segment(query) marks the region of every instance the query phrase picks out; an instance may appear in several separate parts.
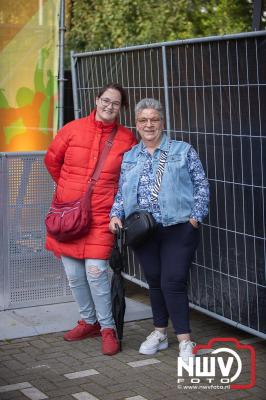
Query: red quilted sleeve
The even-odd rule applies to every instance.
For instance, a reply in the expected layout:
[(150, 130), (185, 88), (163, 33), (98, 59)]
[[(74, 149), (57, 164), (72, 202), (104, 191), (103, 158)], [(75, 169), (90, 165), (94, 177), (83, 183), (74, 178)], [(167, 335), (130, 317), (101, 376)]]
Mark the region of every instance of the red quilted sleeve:
[(55, 182), (58, 183), (61, 168), (64, 162), (65, 153), (68, 146), (69, 140), (69, 131), (68, 126), (64, 126), (57, 134), (49, 147), (45, 156), (44, 161), (46, 167), (49, 173)]

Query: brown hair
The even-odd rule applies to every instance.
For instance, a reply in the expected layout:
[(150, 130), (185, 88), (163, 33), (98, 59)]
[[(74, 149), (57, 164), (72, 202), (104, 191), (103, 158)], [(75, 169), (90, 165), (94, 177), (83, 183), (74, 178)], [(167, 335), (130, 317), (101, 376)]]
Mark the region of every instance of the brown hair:
[(118, 90), (121, 95), (121, 106), (123, 106), (126, 108), (128, 108), (128, 99), (127, 94), (125, 90), (122, 86), (117, 83), (110, 83), (106, 85), (99, 91), (99, 92), (97, 96), (99, 98), (103, 95), (106, 90), (111, 89)]

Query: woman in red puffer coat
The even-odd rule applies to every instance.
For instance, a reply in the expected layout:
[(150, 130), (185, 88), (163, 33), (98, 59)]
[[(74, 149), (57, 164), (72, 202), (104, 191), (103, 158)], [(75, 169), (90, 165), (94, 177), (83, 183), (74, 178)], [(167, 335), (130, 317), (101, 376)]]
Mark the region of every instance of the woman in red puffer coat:
[(112, 83), (104, 87), (96, 98), (96, 109), (87, 117), (70, 122), (60, 130), (50, 146), (45, 157), (45, 164), (50, 174), (57, 185), (56, 192), (58, 201), (66, 202), (78, 199), (86, 191), (89, 179), (92, 175), (98, 159), (113, 128), (117, 126), (117, 130), (112, 147), (103, 166), (99, 179), (94, 188), (91, 201), (92, 220), (90, 230), (84, 237), (68, 242), (59, 242), (47, 234), (46, 248), (62, 259), (65, 270), (73, 296), (78, 304), (81, 318), (76, 327), (64, 335), (64, 339), (68, 341), (80, 340), (89, 337), (102, 335), (102, 354), (113, 355), (119, 351), (119, 345), (115, 333), (111, 307), (111, 296), (107, 270), (109, 257), (112, 249), (113, 237), (108, 228), (109, 222), (109, 213), (117, 191), (121, 165), (123, 154), (130, 149), (137, 142), (132, 132), (116, 122), (121, 106), (127, 106), (127, 97), (125, 91), (120, 85)]

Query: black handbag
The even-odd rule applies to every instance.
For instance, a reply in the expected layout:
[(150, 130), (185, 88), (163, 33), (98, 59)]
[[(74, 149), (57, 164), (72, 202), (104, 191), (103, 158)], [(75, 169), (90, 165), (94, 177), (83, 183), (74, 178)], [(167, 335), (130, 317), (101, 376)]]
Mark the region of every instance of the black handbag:
[(129, 215), (125, 220), (124, 224), (125, 240), (125, 244), (133, 247), (137, 247), (144, 243), (151, 237), (156, 230), (157, 224), (154, 218), (151, 213), (144, 211), (136, 211)]

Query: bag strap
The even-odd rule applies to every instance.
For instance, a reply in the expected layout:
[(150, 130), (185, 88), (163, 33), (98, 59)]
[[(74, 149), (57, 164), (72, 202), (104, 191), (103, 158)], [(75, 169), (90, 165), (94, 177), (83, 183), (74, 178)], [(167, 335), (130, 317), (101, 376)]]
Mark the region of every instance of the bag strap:
[(102, 170), (105, 161), (110, 151), (113, 144), (113, 141), (117, 131), (117, 127), (115, 127), (111, 132), (106, 142), (102, 152), (97, 162), (94, 172), (89, 181), (89, 185), (88, 190), (92, 189), (92, 188), (96, 183), (98, 180)]
[(159, 163), (156, 175), (154, 184), (151, 195), (151, 202), (153, 202), (157, 200), (159, 193), (162, 179), (166, 162), (170, 148), (171, 144), (171, 139), (169, 142), (169, 146), (168, 150), (164, 151), (161, 151), (160, 160), (159, 158)]

